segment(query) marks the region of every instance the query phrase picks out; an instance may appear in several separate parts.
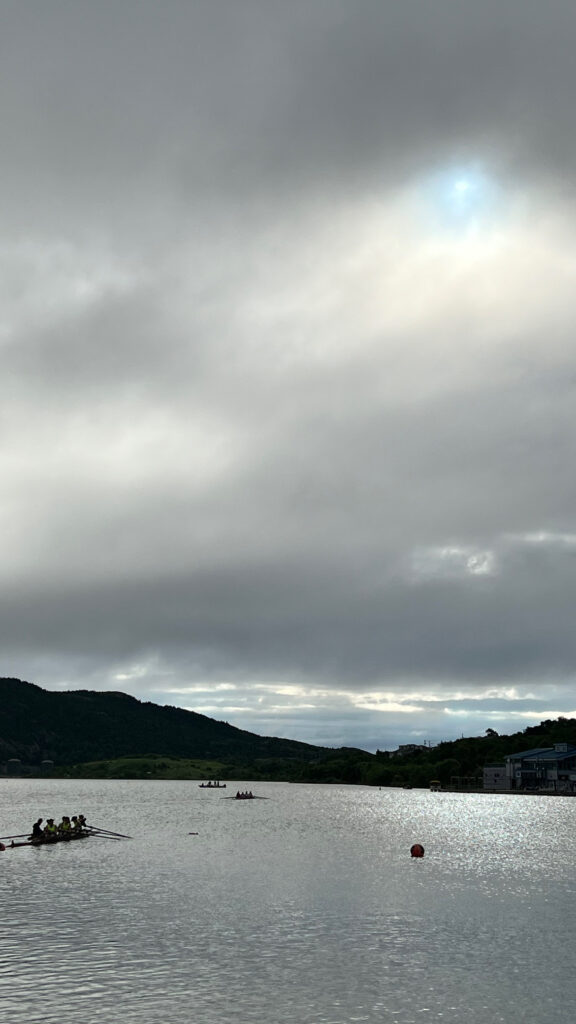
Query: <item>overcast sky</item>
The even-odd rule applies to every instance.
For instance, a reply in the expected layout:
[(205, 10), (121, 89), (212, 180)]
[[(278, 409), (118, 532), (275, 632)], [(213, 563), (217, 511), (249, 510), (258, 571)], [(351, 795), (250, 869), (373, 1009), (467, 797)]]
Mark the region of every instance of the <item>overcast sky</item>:
[(524, 728), (545, 718), (576, 714), (576, 64), (574, 0), (67, 0), (0, 0), (0, 266), (1, 672), (52, 689), (122, 690), (142, 699), (185, 707), (258, 733), (370, 749)]

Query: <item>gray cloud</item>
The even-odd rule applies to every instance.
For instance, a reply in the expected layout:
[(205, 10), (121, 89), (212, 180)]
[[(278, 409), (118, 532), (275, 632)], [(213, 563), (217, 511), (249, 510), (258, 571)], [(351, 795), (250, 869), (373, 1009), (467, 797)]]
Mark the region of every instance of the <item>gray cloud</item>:
[(149, 699), (205, 708), (246, 728), (326, 742), (384, 747), (417, 735), (437, 739), (489, 726), (522, 728), (538, 715), (572, 710), (575, 501), (574, 193), (573, 7), (565, 3), (421, 3), (257, 2), (94, 4), (55, 2), (4, 5), (0, 98), (3, 129), (0, 269), (2, 393), (0, 420), (2, 587), (0, 625), (6, 672), (51, 687), (121, 688)]
[(510, 168), (530, 159), (529, 177), (540, 169), (555, 176), (571, 167), (573, 129), (571, 32), (575, 16), (567, 0), (543, 8), (538, 3), (459, 3), (437, 0), (431, 5), (362, 3), (352, 10), (346, 3), (317, 0), (286, 5), (275, 3), (168, 3), (161, 13), (155, 4), (119, 5), (104, 1), (96, 7), (86, 2), (22, 5), (5, 4), (2, 105), (6, 168), (25, 196), (49, 218), (85, 207), (93, 217), (100, 210), (104, 228), (110, 215), (137, 205), (145, 225), (190, 201), (236, 206), (238, 196), (254, 195), (256, 204), (307, 188), (314, 198), (351, 186), (358, 192), (397, 184), (397, 175), (446, 158), (447, 151), (466, 155), (488, 146)]

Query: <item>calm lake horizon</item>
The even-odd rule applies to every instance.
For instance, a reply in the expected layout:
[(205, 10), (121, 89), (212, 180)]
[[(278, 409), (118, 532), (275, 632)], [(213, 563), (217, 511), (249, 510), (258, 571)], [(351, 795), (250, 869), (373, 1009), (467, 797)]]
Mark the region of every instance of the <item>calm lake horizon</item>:
[[(114, 1024), (347, 1024), (352, 1022), (410, 1024), (440, 1020), (443, 1024), (573, 1024), (576, 989), (571, 951), (563, 933), (576, 909), (576, 855), (574, 845), (576, 800), (500, 794), (468, 794), (336, 785), (228, 782), (226, 789), (209, 791), (190, 781), (6, 779), (0, 779), (0, 835), (26, 832), (36, 818), (84, 813), (91, 824), (133, 836), (123, 841), (101, 839), (37, 848), (20, 848), (0, 853), (0, 901), (3, 925), (3, 955), (0, 959), (0, 1010), (8, 1024), (78, 1024), (93, 1020)], [(250, 789), (264, 800), (234, 801), (236, 789)], [(419, 861), (409, 855), (412, 843), (422, 843), (426, 855)]]

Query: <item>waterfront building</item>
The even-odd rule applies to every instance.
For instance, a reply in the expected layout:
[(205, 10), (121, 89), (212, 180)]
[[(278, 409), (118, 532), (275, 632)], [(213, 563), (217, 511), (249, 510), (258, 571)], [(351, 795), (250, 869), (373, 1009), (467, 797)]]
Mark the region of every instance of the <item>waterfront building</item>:
[(505, 757), (506, 789), (512, 791), (520, 790), (559, 793), (576, 793), (576, 747), (565, 743), (558, 743), (551, 747), (526, 750)]
[(483, 769), (483, 787), (485, 791), (492, 792), (501, 792), (506, 791), (509, 787), (506, 772), (506, 766), (503, 762), (499, 764), (493, 764), (485, 765)]

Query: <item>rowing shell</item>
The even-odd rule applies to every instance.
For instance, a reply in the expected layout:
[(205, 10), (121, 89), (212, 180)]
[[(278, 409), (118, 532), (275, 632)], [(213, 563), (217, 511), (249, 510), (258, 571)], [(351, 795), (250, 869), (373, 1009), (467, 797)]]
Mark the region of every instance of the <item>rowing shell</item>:
[(3, 848), (10, 849), (29, 846), (36, 847), (47, 845), (53, 845), (57, 843), (74, 841), (90, 837), (91, 832), (83, 832), (67, 836), (59, 836), (52, 838), (44, 838), (32, 840), (28, 840), (21, 842), (11, 842)]

